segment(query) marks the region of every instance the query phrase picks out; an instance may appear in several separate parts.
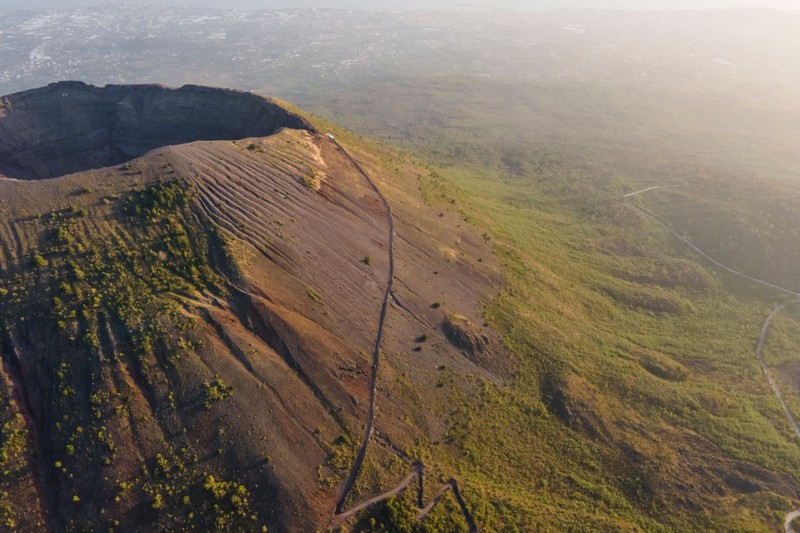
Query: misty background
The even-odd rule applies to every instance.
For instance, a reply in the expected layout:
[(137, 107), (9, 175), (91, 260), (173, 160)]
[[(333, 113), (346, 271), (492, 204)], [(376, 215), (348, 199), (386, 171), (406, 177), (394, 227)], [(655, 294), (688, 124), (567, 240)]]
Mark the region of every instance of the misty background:
[[(748, 8), (764, 8), (800, 10), (800, 0), (607, 0), (501, 0), (466, 2), (446, 0), (382, 0), (378, 2), (365, 0), (230, 0), (221, 5), (217, 0), (162, 0), (148, 3), (189, 6), (252, 9), (318, 8), (373, 10), (378, 9), (398, 10), (419, 9), (444, 9), (464, 5), (476, 5), (493, 8), (523, 10), (586, 9), (629, 9), (646, 10), (650, 9), (665, 10)], [(64, 8), (105, 5), (131, 4), (130, 0), (4, 0), (0, 4), (0, 10), (19, 9)]]
[[(799, 9), (800, 2), (783, 0), (591, 0), (478, 2), (525, 12), (489, 9), (429, 10), (456, 6), (457, 1), (254, 1), (176, 0), (172, 6), (116, 2), (101, 8), (77, 8), (97, 0), (0, 0), (3, 9), (61, 7), (57, 10), (19, 10), (0, 13), (0, 96), (65, 79), (98, 85), (140, 83), (229, 87), (282, 98), (317, 116), (320, 130), (365, 150), (356, 155), (408, 209), (418, 200), (402, 191), (416, 188), (453, 223), (473, 225), (496, 253), (486, 267), (509, 269), (508, 283), (491, 281), (508, 310), (479, 309), (510, 328), (508, 336), (524, 356), (551, 362), (513, 368), (502, 393), (488, 392), (481, 376), (450, 397), (464, 417), (430, 425), (427, 413), (418, 424), (444, 436), (434, 445), (413, 446), (427, 454), (457, 441), (468, 443), (449, 458), (494, 456), (472, 474), (483, 494), (499, 494), (501, 515), (545, 516), (574, 504), (576, 524), (616, 512), (635, 517), (627, 528), (645, 528), (652, 517), (704, 517), (716, 497), (721, 517), (781, 518), (766, 505), (788, 507), (789, 499), (758, 488), (765, 482), (757, 460), (771, 468), (788, 458), (780, 478), (796, 482), (800, 457), (793, 434), (767, 422), (783, 417), (753, 357), (753, 343), (776, 297), (765, 292), (758, 306), (750, 301), (734, 315), (735, 295), (752, 293), (752, 285), (719, 268), (714, 278), (688, 261), (691, 251), (621, 199), (623, 193), (658, 183), (687, 184), (633, 199), (717, 260), (751, 276), (800, 291), (800, 14), (769, 9), (733, 9), (743, 7)], [(564, 435), (551, 448), (555, 462), (537, 456), (542, 446), (527, 432), (497, 433), (504, 422), (541, 428), (544, 436)], [(454, 378), (434, 357), (434, 342), (423, 351), (427, 378), (449, 388)], [(398, 383), (397, 396), (422, 406), (400, 366), (381, 386)], [(453, 272), (461, 272), (462, 255), (460, 238), (437, 249)], [(719, 464), (719, 484), (705, 465), (723, 451), (748, 460), (738, 471), (727, 458)], [(461, 402), (475, 393), (487, 408), (512, 403), (499, 419)], [(403, 149), (403, 154), (384, 159), (356, 134)], [(793, 403), (800, 408), (800, 362), (791, 361)], [(487, 419), (485, 432), (474, 431), (472, 411)], [(624, 402), (643, 409), (632, 416), (616, 410)], [(18, 233), (3, 225), (4, 234), (22, 250)], [(258, 216), (251, 203), (238, 207), (247, 219)], [(608, 489), (600, 464), (598, 459), (608, 459)], [(37, 205), (21, 223), (36, 224)], [(79, 229), (96, 221), (69, 210), (81, 220)], [(658, 445), (684, 435), (674, 448)], [(509, 393), (517, 385), (531, 388), (516, 396)], [(670, 489), (661, 473), (677, 478)], [(373, 10), (299, 9), (313, 7)], [(298, 188), (305, 170), (298, 165)]]
[[(678, 10), (688, 8), (731, 8), (753, 5), (752, 0), (713, 0), (686, 2), (606, 0), (518, 1), (490, 2), (494, 7), (525, 8), (525, 12), (474, 9), (409, 11), (411, 7), (446, 8), (454, 2), (274, 1), (237, 0), (220, 9), (214, 1), (186, 0), (170, 5), (116, 3), (98, 8), (75, 8), (89, 0), (27, 0), (24, 7), (62, 6), (54, 11), (9, 11), (0, 17), (0, 95), (40, 87), (59, 80), (78, 80), (97, 85), (124, 83), (195, 84), (236, 88), (279, 97), (353, 130), (426, 154), (440, 162), (481, 165), (525, 176), (531, 159), (585, 160), (604, 172), (631, 177), (738, 175), (744, 180), (781, 177), (796, 180), (800, 161), (800, 69), (800, 14), (771, 10)], [(758, 3), (758, 7), (797, 8), (798, 1), (775, 0)], [(387, 8), (379, 11), (279, 9), (317, 6), (332, 8)], [(551, 10), (555, 8), (624, 8), (619, 10)], [(229, 9), (233, 7), (266, 8), (258, 11)], [(5, 1), (3, 7), (23, 4), (17, 0)]]

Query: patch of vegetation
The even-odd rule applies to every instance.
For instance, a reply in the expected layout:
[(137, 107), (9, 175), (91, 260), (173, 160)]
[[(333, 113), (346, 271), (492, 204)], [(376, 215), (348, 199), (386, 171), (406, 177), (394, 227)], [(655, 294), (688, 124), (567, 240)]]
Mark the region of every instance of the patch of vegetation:
[(412, 490), (407, 490), (403, 496), (390, 498), (381, 504), (378, 511), (371, 516), (358, 523), (354, 529), (357, 533), (466, 533), (467, 527), (463, 520), (458, 520), (459, 511), (451, 496), (446, 496), (433, 512), (423, 521), (415, 520), (418, 512), (413, 503)]
[(206, 409), (210, 409), (215, 404), (231, 396), (233, 388), (226, 385), (220, 378), (216, 378), (212, 383), (206, 382), (203, 383), (204, 400), (204, 405)]
[(319, 178), (319, 174), (317, 168), (310, 168), (308, 172), (303, 175), (302, 180), (304, 186), (309, 189), (315, 190), (319, 190), (321, 186), (321, 182)]
[[(178, 450), (156, 455), (151, 466), (147, 468), (147, 477), (142, 489), (149, 501), (150, 511), (158, 516), (158, 521), (164, 528), (175, 530), (251, 531), (262, 530), (263, 526), (252, 507), (251, 494), (247, 487), (241, 482), (204, 471), (195, 456), (186, 447)], [(124, 481), (120, 486), (120, 494), (123, 499), (133, 484)]]
[(47, 267), (50, 263), (40, 254), (34, 254), (32, 258), (32, 264), (35, 268), (40, 269)]
[(654, 285), (666, 288), (682, 287), (694, 291), (706, 291), (715, 289), (717, 285), (716, 281), (710, 273), (698, 264), (685, 259), (678, 259), (669, 261), (661, 260), (650, 260), (646, 258), (638, 258), (626, 260), (620, 260), (621, 266), (613, 272), (623, 279), (642, 284)]
[(152, 185), (141, 191), (133, 194), (124, 204), (124, 210), (130, 215), (138, 215), (152, 220), (165, 217), (188, 206), (190, 197), (189, 189), (183, 181), (171, 181)]
[(656, 376), (669, 381), (676, 381), (681, 382), (687, 380), (691, 374), (687, 367), (679, 362), (659, 354), (647, 354), (642, 357), (642, 366), (651, 373)]
[(690, 310), (689, 304), (676, 295), (654, 288), (650, 288), (631, 286), (610, 286), (605, 288), (605, 292), (620, 303), (644, 310), (659, 313), (684, 313)]
[(29, 452), (28, 443), (28, 432), (24, 427), (20, 418), (14, 415), (8, 400), (2, 394), (2, 404), (0, 406), (0, 526), (11, 531), (15, 530), (19, 524), (20, 514), (27, 510), (17, 508), (11, 500), (15, 482), (27, 478), (31, 482), (28, 461)]
[(324, 466), (318, 467), (318, 480), (323, 487), (327, 489), (332, 489), (340, 478), (348, 474), (357, 453), (356, 446), (347, 434), (341, 434), (328, 445), (328, 458)]
[(312, 289), (308, 288), (306, 292), (307, 292), (307, 296), (314, 302), (317, 303), (321, 303), (321, 298), (319, 294), (315, 291)]
[[(9, 344), (46, 355), (47, 364), (34, 368), (30, 380), (41, 385), (52, 423), (41, 437), (55, 456), (46, 458), (73, 505), (82, 506), (91, 501), (85, 481), (116, 467), (119, 450), (119, 422), (132, 414), (128, 390), (138, 387), (154, 402), (175, 405), (175, 397), (167, 394), (180, 364), (203, 344), (196, 332), (196, 320), (185, 310), (186, 298), (195, 298), (202, 292), (225, 295), (224, 281), (209, 264), (210, 246), (207, 236), (189, 209), (190, 190), (180, 182), (158, 183), (127, 195), (120, 204), (104, 206), (102, 213), (91, 213), (101, 231), (86, 230), (76, 215), (81, 209), (49, 212), (39, 220), (41, 251), (31, 256), (40, 266), (37, 270), (25, 269), (0, 277), (0, 350)], [(213, 529), (213, 525), (234, 524), (243, 512), (239, 487), (232, 487), (232, 495), (200, 507), (194, 521)], [(155, 512), (171, 507), (174, 494), (166, 490), (153, 492), (150, 508)], [(206, 402), (213, 402), (230, 395), (230, 389), (220, 381), (209, 384)], [(155, 412), (162, 423), (179, 430), (171, 414)], [(192, 480), (197, 492), (207, 492), (198, 483), (200, 472)], [(140, 411), (133, 423), (147, 424)], [(110, 385), (115, 378), (123, 385), (118, 389)], [(16, 442), (10, 435), (0, 442)], [(99, 528), (103, 520), (91, 522)]]

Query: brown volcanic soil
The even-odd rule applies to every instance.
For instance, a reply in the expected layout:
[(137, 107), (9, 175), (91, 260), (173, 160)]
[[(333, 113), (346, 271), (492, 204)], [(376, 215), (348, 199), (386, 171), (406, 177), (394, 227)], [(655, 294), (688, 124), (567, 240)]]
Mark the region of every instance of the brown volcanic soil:
[[(153, 86), (97, 88), (69, 83), (8, 97), (0, 123), (0, 172), (9, 177), (31, 179), (64, 174), (56, 179), (22, 181), (0, 178), (0, 288), (26, 284), (23, 294), (12, 290), (3, 296), (1, 412), (11, 428), (25, 426), (26, 453), (17, 454), (15, 473), (2, 488), (9, 495), (3, 502), (24, 529), (119, 526), (121, 530), (145, 531), (178, 525), (199, 496), (209, 474), (246, 485), (252, 510), (274, 531), (312, 531), (328, 524), (345, 470), (329, 459), (361, 438), (369, 392), (370, 357), (387, 270), (386, 217), (378, 198), (342, 151), (300, 117), (252, 94), (193, 87), (171, 90)], [(354, 146), (353, 151), (392, 204), (396, 223), (396, 281), (388, 318), (378, 390), (377, 441), (369, 453), (388, 458), (387, 441), (408, 449), (419, 436), (436, 440), (442, 435), (447, 396), (437, 385), (444, 364), (456, 385), (475, 373), (496, 381), (505, 372), (493, 334), (482, 327), (480, 301), (492, 294), (499, 281), (490, 250), (456, 215), (429, 209), (416, 189), (423, 170), (407, 163), (382, 161)], [(208, 245), (206, 255), (214, 271), (227, 279), (228, 294), (204, 288), (154, 291), (195, 321), (189, 334), (196, 348), (173, 365), (156, 350), (140, 360), (133, 356), (133, 336), (121, 318), (100, 307), (95, 327), (99, 345), (92, 350), (59, 341), (45, 319), (27, 319), (66, 277), (56, 266), (70, 258), (45, 253), (50, 266), (33, 270), (30, 258), (52, 239), (51, 212), (86, 212), (73, 220), (82, 239), (92, 242), (120, 242), (130, 249), (150, 250), (168, 265), (172, 258), (158, 254), (160, 243), (148, 241), (122, 210), (132, 191), (175, 179), (189, 184), (193, 194), (184, 223)], [(441, 327), (450, 314), (462, 316), (489, 345), (479, 358), (450, 344)], [(114, 442), (113, 458), (101, 461), (95, 441), (77, 436), (75, 451), (67, 454), (58, 424), (76, 423), (83, 434), (103, 428)], [(169, 487), (195, 486), (188, 509), (159, 509), (152, 488), (157, 480), (167, 500)], [(203, 383), (219, 380), (232, 389), (229, 397), (203, 407)], [(100, 413), (93, 399), (104, 393), (126, 408)], [(66, 361), (71, 368), (67, 394), (59, 370)], [(159, 474), (159, 455), (175, 465)], [(62, 118), (43, 125), (54, 113)], [(113, 166), (136, 156), (124, 167)]]

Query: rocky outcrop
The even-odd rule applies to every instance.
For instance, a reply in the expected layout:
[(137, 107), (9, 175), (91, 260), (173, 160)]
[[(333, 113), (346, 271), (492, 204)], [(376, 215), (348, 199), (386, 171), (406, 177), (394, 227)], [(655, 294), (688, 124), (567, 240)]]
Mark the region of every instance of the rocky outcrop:
[(12, 94), (0, 100), (0, 176), (26, 180), (46, 179), (81, 171), (120, 164), (156, 148), (201, 140), (226, 140), (268, 136), (283, 128), (314, 130), (308, 122), (269, 99), (247, 92), (190, 85), (175, 89), (157, 85), (111, 85), (97, 87), (79, 82), (58, 82), (43, 88)]
[(442, 324), (442, 329), (446, 337), (453, 346), (468, 353), (469, 355), (474, 356), (484, 353), (489, 342), (489, 338), (480, 332), (478, 328), (465, 317), (457, 314), (449, 314)]

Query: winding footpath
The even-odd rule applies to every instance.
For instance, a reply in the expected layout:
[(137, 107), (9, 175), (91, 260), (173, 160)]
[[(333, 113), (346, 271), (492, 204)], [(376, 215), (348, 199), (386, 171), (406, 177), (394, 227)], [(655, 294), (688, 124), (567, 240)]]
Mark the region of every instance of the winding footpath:
[[(685, 238), (655, 216), (639, 206), (630, 204), (636, 209), (658, 225), (668, 231), (703, 257), (715, 265), (733, 274), (756, 283), (779, 291), (799, 299), (786, 303), (778, 304), (772, 311), (763, 324), (756, 346), (755, 354), (761, 369), (779, 402), (796, 436), (800, 439), (800, 425), (792, 413), (776, 380), (767, 366), (763, 358), (763, 350), (771, 324), (774, 318), (789, 306), (800, 303), (800, 293), (781, 287), (761, 279), (747, 275), (719, 262)], [(623, 195), (622, 199), (626, 199), (659, 189), (689, 186), (687, 182), (680, 180), (680, 184), (676, 183), (649, 187)], [(792, 524), (795, 519), (800, 518), (800, 508), (787, 514), (784, 519), (784, 533), (797, 533)]]
[(394, 278), (394, 220), (391, 207), (371, 178), (349, 152), (336, 141), (332, 141), (361, 173), (383, 204), (387, 214), (388, 228), (388, 243), (389, 267), (386, 287), (379, 317), (377, 334), (373, 350), (371, 375), (370, 398), (368, 413), (367, 424), (363, 441), (337, 504), (334, 517), (341, 515), (347, 497), (351, 491), (365, 459), (368, 445), (374, 429), (374, 414), (376, 399), (377, 378), (380, 360), (380, 352), (386, 316)]
[(331, 526), (336, 527), (350, 517), (374, 504), (400, 494), (416, 479), (418, 480), (417, 506), (419, 510), (417, 520), (424, 519), (448, 491), (452, 491), (455, 498), (460, 507), (468, 526), (470, 533), (478, 533), (478, 528), (462, 497), (455, 479), (451, 478), (437, 493), (428, 505), (424, 507), (424, 465), (420, 462), (416, 462), (412, 465), (410, 474), (400, 484), (388, 491), (363, 502), (348, 510), (344, 510), (345, 503), (361, 470), (374, 429), (377, 380), (380, 360), (380, 349), (389, 302), (392, 292), (394, 276), (394, 218), (390, 205), (373, 180), (353, 156), (333, 138), (329, 138), (361, 174), (378, 197), (386, 210), (388, 225), (388, 248), (389, 262), (388, 277), (379, 318), (377, 334), (373, 350), (370, 391), (370, 398), (367, 421), (364, 438), (336, 506)]

